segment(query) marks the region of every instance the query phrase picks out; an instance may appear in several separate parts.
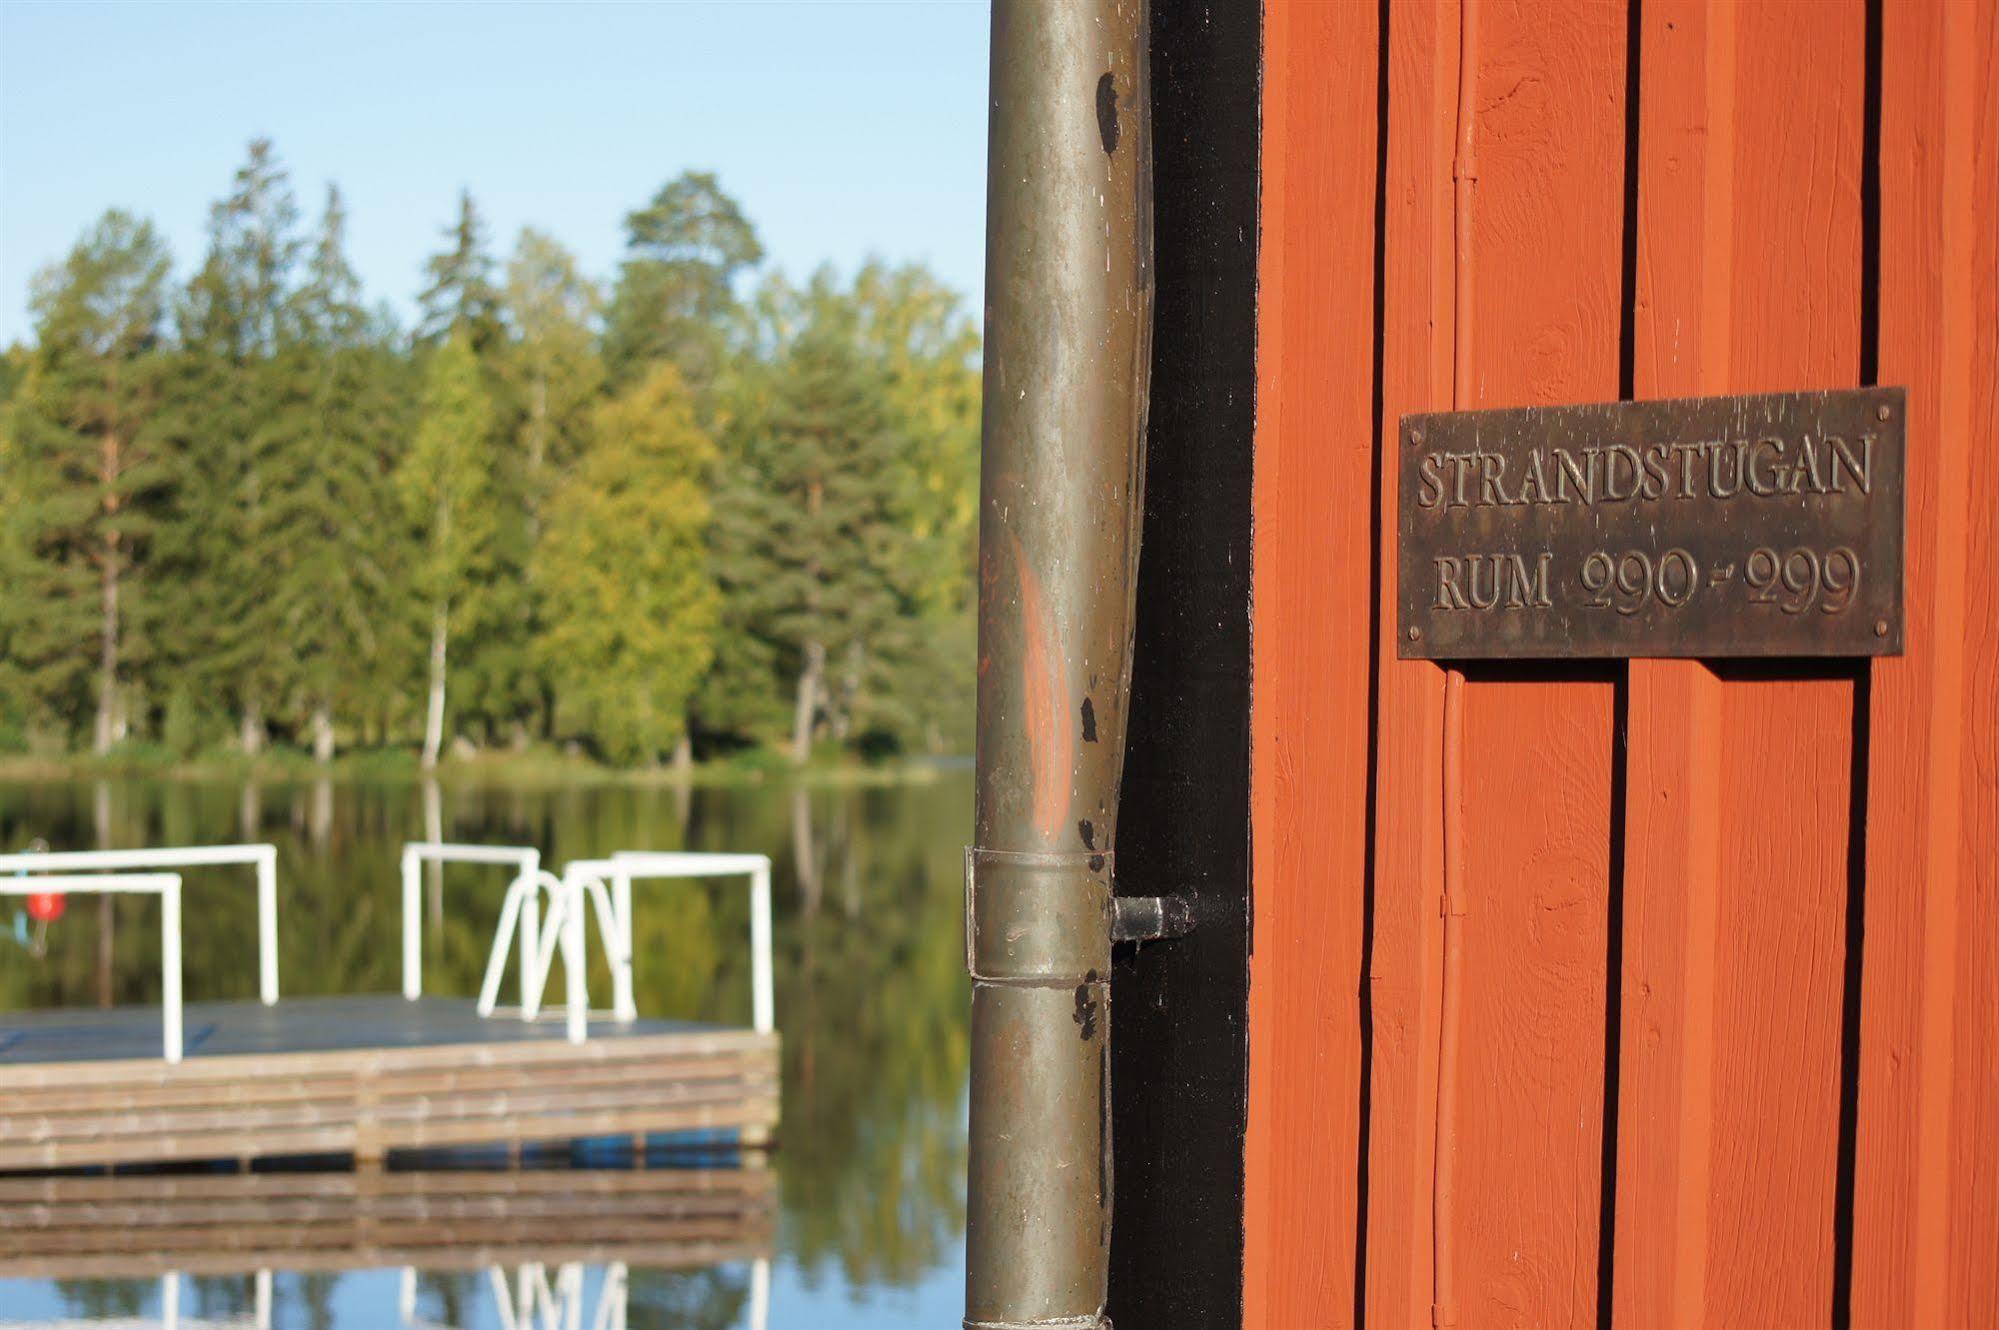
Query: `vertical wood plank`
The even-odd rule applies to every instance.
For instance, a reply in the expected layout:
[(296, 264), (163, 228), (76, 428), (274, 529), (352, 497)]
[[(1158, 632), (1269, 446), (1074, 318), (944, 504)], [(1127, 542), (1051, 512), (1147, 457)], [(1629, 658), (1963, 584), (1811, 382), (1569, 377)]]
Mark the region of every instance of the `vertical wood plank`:
[[(1472, 673), (1466, 688), (1464, 744), (1465, 951), (1458, 1160), (1456, 1313), (1460, 1324), (1570, 1326), (1594, 1323), (1597, 1311), (1614, 735), (1614, 676), (1504, 667)], [(1614, 398), (1618, 394), (1623, 217), (1625, 7), (1584, 1), (1558, 4), (1486, 3), (1473, 49), (1475, 186), (1470, 270), (1457, 275), (1472, 285), (1469, 339), (1471, 408)]]
[(1255, 910), (1250, 993), (1250, 1102), (1245, 1158), (1244, 1325), (1274, 1329), (1351, 1326), (1355, 1322), (1362, 1053), (1361, 997), (1369, 774), (1372, 524), (1375, 190), (1378, 23), (1375, 5), (1275, 5), (1266, 11), (1253, 566), (1252, 838)]
[(1886, 7), (1882, 33), (1880, 378), (1909, 386), (1906, 655), (1875, 664), (1871, 698), (1867, 874), (1852, 1292), (1855, 1325), (1912, 1327), (1986, 1325), (1999, 1316), (1999, 1229), (1989, 1198), (1999, 1193), (1999, 974), (1990, 944), (1999, 927), (1999, 600), (1973, 570), (1989, 570), (1999, 552), (1991, 505), (1999, 483), (1999, 239), (1999, 104), (1990, 73), (1999, 60), (1999, 5), (1934, 1)]
[[(1708, 1238), (1718, 845), (1721, 684), (1701, 661), (1634, 660), (1629, 665), (1623, 954), (1613, 1316), (1618, 1325), (1692, 1327), (1702, 1322)], [(1633, 391), (1638, 399), (1699, 395), (1725, 391), (1732, 205), (1734, 10), (1702, 0), (1651, 0), (1641, 9), (1637, 245), (1633, 321)]]
[[(1718, 796), (1712, 1127), (1703, 1323), (1713, 1325), (1825, 1324), (1832, 1316), (1851, 801), (1854, 689), (1849, 679), (1774, 666), (1724, 669)], [(1854, 385), (1860, 359), (1865, 11), (1860, 0), (1802, 6), (1761, 0), (1734, 8), (1729, 292), (1726, 391), (1743, 392)]]
[[(1398, 660), (1393, 639), (1384, 631), (1378, 646), (1374, 908), (1367, 977), (1371, 1026), (1368, 1173), (1364, 1320), (1370, 1327), (1418, 1326), (1430, 1322), (1439, 968), (1440, 964), (1442, 671), (1431, 662)], [(1454, 6), (1409, 0), (1389, 10), (1383, 285), (1386, 310), (1380, 368), (1383, 400), (1379, 487), (1382, 514), (1397, 512), (1399, 419), (1402, 414), (1449, 408), (1452, 388), (1451, 178), (1457, 72), (1458, 15)], [(1379, 617), (1386, 626), (1395, 623), (1397, 549), (1385, 534), (1380, 546)]]

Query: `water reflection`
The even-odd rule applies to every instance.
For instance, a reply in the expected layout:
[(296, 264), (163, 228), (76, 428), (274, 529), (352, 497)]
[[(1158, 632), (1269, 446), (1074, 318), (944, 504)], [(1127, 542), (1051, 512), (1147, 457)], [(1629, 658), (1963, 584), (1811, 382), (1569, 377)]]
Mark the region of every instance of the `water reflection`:
[(640, 1330), (646, 1327), (769, 1330), (771, 1260), (758, 1257), (733, 1279), (714, 1269), (694, 1274), (635, 1269), (620, 1261), (598, 1266), (581, 1262), (492, 1264), (475, 1273), (437, 1273), (403, 1267), (392, 1290), (377, 1280), (336, 1302), (343, 1280), (337, 1275), (280, 1276), (267, 1269), (242, 1277), (199, 1277), (172, 1270), (151, 1280), (57, 1281), (54, 1286), (62, 1306), (58, 1319), (0, 1320), (8, 1330), (76, 1330), (83, 1325), (121, 1330), (282, 1330), (295, 1324), (322, 1327), (351, 1324), (421, 1330)]
[[(774, 1158), (778, 1292), (769, 1312), (771, 1326), (924, 1324), (917, 1311), (898, 1322), (893, 1292), (953, 1281), (963, 1218), (967, 990), (962, 970), (960, 857), (970, 802), (969, 777), (949, 772), (928, 783), (875, 788), (442, 785), (334, 782), (246, 785), (136, 780), (0, 785), (0, 848), (17, 849), (39, 835), (58, 848), (266, 839), (279, 845), (281, 951), (285, 994), (397, 991), (400, 983), (398, 855), (402, 841), (427, 837), (539, 845), (554, 863), (625, 849), (759, 851), (776, 860), (777, 1021), (784, 1038), (783, 1121)], [(646, 894), (635, 917), (639, 1014), (749, 1023), (748, 893), (719, 885)], [(124, 901), (106, 930), (92, 912), (73, 911), (50, 933), (48, 955), (38, 961), (0, 936), (0, 1008), (157, 1000), (156, 931), (143, 903)], [(615, 1302), (633, 1327), (721, 1330), (742, 1324), (771, 1286), (750, 1258), (679, 1269), (627, 1260)], [(255, 923), (227, 870), (187, 874), (186, 980), (190, 1000), (255, 995)], [(276, 1262), (277, 1329), (347, 1330), (391, 1324), (402, 1308), (403, 1276), (384, 1267), (377, 1280)], [(445, 867), (451, 904), (425, 931), (425, 990), (468, 997), (476, 993), (505, 884), (473, 868)], [(0, 1319), (14, 1299), (69, 1317), (161, 1315), (161, 1269), (137, 1281), (34, 1282), (0, 1277)], [(429, 1323), (473, 1327), (543, 1324), (503, 1317), (490, 1268), (438, 1270), (413, 1261), (413, 1313)], [(596, 1317), (612, 1265), (526, 1251), (502, 1275), (514, 1317), (541, 1287), (581, 1287)], [(181, 1270), (182, 1321), (257, 1316), (253, 1275)], [(389, 1301), (364, 1310), (355, 1299), (394, 1274)], [(523, 1297), (521, 1268), (542, 1269)], [(609, 994), (608, 975), (595, 974), (592, 993)]]

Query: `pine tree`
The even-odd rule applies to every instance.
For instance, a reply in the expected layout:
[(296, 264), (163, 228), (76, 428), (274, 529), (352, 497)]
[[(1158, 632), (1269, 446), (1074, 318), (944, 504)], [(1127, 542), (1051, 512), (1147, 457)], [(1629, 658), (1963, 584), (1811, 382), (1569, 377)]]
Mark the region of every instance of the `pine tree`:
[(494, 282), (495, 262), (486, 247), (485, 227), (470, 191), (461, 191), (457, 219), (444, 232), (449, 247), (425, 261), (428, 284), (419, 297), (421, 312), (418, 340), (431, 344), (458, 330), (465, 332), (475, 352), (483, 353), (498, 339), (500, 296)]
[(92, 751), (106, 753), (125, 733), (132, 664), (144, 647), (136, 632), (158, 502), (165, 480), (157, 418), (168, 254), (150, 224), (114, 210), (106, 214), (60, 263), (37, 274), (30, 299), (38, 341), (8, 412), (5, 485), (9, 497), (0, 538), (9, 581), (0, 605), (0, 636), (25, 709), (80, 713), (85, 688), (93, 700)]
[(674, 367), (660, 364), (635, 386), (597, 407), (590, 449), (551, 498), (539, 565), (549, 620), (538, 645), (564, 711), (582, 721), (614, 760), (652, 762), (682, 736), (687, 701), (710, 662), (718, 594), (706, 567), (705, 535), (710, 513), (708, 492), (716, 449), (696, 422), (691, 396)]
[(428, 696), (423, 755), (425, 769), (435, 767), (440, 753), (445, 721), (447, 657), (454, 614), (468, 598), (488, 549), (492, 522), (490, 498), (493, 408), (468, 332), (453, 332), (431, 356), (415, 438), (398, 471), (397, 484), (406, 514), (418, 533), (419, 552), (412, 568), (414, 584), (429, 621)]
[(675, 364), (697, 396), (704, 395), (719, 375), (726, 350), (729, 320), (735, 305), (734, 284), (738, 275), (762, 261), (764, 251), (752, 225), (712, 173), (689, 171), (662, 186), (647, 206), (626, 215), (627, 258), (622, 262), (607, 320), (604, 357), (614, 384), (630, 383), (658, 361)]
[(745, 413), (737, 427), (727, 491), (718, 514), (717, 573), (750, 635), (791, 680), (793, 760), (807, 761), (822, 721), (837, 739), (849, 738), (869, 705), (883, 666), (910, 650), (914, 550), (898, 520), (896, 470), (906, 447), (888, 405), (886, 376), (857, 348), (850, 318), (843, 317), (829, 278), (821, 278), (804, 297), (800, 329), (745, 393)]

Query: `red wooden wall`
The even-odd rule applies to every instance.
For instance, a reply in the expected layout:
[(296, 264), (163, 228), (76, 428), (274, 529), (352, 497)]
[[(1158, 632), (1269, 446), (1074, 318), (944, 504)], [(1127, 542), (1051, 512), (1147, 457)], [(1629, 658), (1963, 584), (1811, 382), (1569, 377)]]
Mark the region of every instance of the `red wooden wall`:
[[(1417, 0), (1386, 3), (1266, 3), (1255, 498), (1252, 745), (1254, 893), (1244, 1295), (1246, 1326), (1999, 1326), (1999, 423), (1999, 4), (1992, 0)], [(1407, 411), (1858, 385), (1909, 387), (1907, 655), (1870, 664), (1623, 662), (1472, 667), (1446, 727), (1445, 671), (1393, 651), (1395, 468), (1381, 464)], [(1461, 871), (1456, 1030), (1444, 1038), (1442, 897), (1447, 854)]]

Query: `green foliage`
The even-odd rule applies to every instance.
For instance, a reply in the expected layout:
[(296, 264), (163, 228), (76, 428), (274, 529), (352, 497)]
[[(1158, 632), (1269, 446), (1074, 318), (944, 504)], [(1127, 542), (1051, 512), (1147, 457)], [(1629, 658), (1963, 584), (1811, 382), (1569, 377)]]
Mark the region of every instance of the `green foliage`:
[(540, 631), (544, 595), (536, 580), (535, 556), (550, 492), (588, 443), (591, 412), (603, 396), (604, 378), (596, 326), (601, 297), (596, 285), (582, 274), (573, 256), (550, 237), (530, 229), (522, 231), (508, 265), (502, 310), (509, 337), (486, 357), (501, 422), (494, 474), (495, 525), (491, 576), (481, 585), (466, 652), (467, 668), (458, 673), (458, 714), (519, 740), (537, 732), (546, 739), (553, 719), (552, 687), (531, 649)]
[(177, 289), (164, 245), (143, 219), (112, 211), (35, 280), (35, 339), (0, 358), (0, 746), (46, 753), (87, 744), (115, 764), (145, 754), (284, 765), (297, 750), (374, 749), (401, 765), (418, 735), (431, 762), (448, 742), (571, 742), (618, 763), (654, 763), (685, 740), (756, 772), (793, 761), (968, 745), (979, 379), (977, 333), (959, 298), (922, 268), (867, 264), (846, 284), (823, 272), (801, 290), (773, 275), (743, 300), (737, 289), (764, 256), (753, 225), (712, 174), (682, 174), (625, 219), (628, 247), (609, 294), (553, 238), (525, 229), (499, 273), (474, 199), (462, 194), (441, 251), (424, 264), (420, 326), (410, 334), (368, 306), (346, 251), (346, 211), (335, 187), (308, 225), (274, 146), (257, 139), (211, 212), (200, 263)]
[(0, 519), (0, 563), (8, 590), (0, 602), (0, 640), (8, 663), (3, 681), (16, 714), (95, 712), (93, 747), (102, 752), (120, 735), (132, 666), (145, 655), (143, 637), (136, 631), (157, 511), (166, 479), (157, 420), (168, 253), (150, 225), (115, 210), (106, 214), (61, 263), (37, 274), (31, 298), (37, 343), (6, 412), (6, 441), (0, 464), (9, 501)]
[(291, 720), (327, 724), (391, 681), (411, 654), (401, 554), (386, 513), (393, 511), (390, 477), (407, 423), (401, 358), (392, 342), (371, 322), (359, 302), (360, 288), (343, 251), (345, 215), (338, 189), (331, 189), (304, 283), (294, 301), (294, 331), (272, 364), (272, 471), (280, 480), (270, 497), (270, 537), (263, 549), (272, 592), (267, 609), (289, 650), (282, 691)]
[(499, 335), (499, 294), (493, 283), (494, 261), (486, 249), (485, 229), (470, 191), (461, 191), (457, 220), (443, 232), (449, 247), (426, 261), (425, 273), (429, 283), (418, 298), (422, 316), (418, 333), (419, 341), (434, 342), (456, 331), (466, 335), (476, 350), (484, 351)]
[(764, 252), (755, 230), (712, 173), (687, 171), (662, 187), (647, 206), (626, 215), (627, 255), (618, 277), (605, 332), (605, 357), (615, 381), (630, 381), (656, 360), (674, 364), (699, 394), (715, 381), (723, 368), (729, 324), (735, 312), (734, 283), (739, 274), (761, 262)]
[(174, 669), (198, 680), (207, 692), (227, 697), (239, 717), (241, 747), (254, 755), (264, 744), (269, 714), (285, 689), (288, 655), (270, 550), (280, 535), (278, 499), (284, 489), (287, 428), (284, 412), (289, 355), (299, 334), (292, 284), (306, 243), (298, 234), (298, 210), (288, 179), (268, 140), (256, 140), (227, 197), (211, 208), (208, 251), (181, 304), (179, 345), (161, 423), (176, 441), (175, 513), (162, 550), (167, 577), (180, 593), (159, 619)]
[(161, 725), (161, 743), (176, 757), (184, 760), (194, 757), (203, 746), (206, 724), (192, 690), (185, 682), (175, 684), (168, 696)]
[[(926, 274), (869, 266), (849, 290), (823, 272), (802, 292), (772, 281), (759, 294), (759, 357), (745, 365), (733, 387), (728, 469), (718, 505), (716, 559), (729, 604), (723, 649), (735, 679), (760, 677), (764, 697), (779, 687), (791, 694), (794, 746), (800, 759), (820, 729), (845, 742), (874, 733), (935, 747), (969, 676), (972, 594), (968, 556), (976, 536), (976, 375), (962, 315)], [(722, 717), (739, 701), (720, 690), (703, 699)]]
[(494, 519), (489, 501), (493, 408), (476, 355), (467, 334), (454, 332), (432, 356), (426, 374), (419, 424), (395, 479), (404, 514), (417, 531), (418, 552), (411, 568), (413, 584), (421, 601), (435, 613), (445, 613), (464, 596), (466, 586), (485, 551)]
[(549, 617), (540, 642), (542, 658), (564, 708), (575, 712), (615, 760), (650, 762), (681, 737), (688, 700), (711, 660), (719, 595), (706, 567), (704, 540), (710, 509), (708, 490), (716, 451), (695, 420), (691, 397), (675, 368), (660, 363), (641, 381), (596, 409), (592, 447), (552, 498), (538, 565)]

